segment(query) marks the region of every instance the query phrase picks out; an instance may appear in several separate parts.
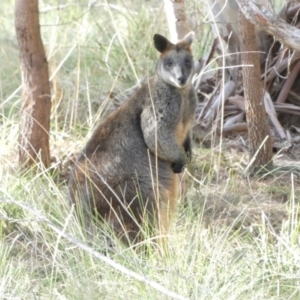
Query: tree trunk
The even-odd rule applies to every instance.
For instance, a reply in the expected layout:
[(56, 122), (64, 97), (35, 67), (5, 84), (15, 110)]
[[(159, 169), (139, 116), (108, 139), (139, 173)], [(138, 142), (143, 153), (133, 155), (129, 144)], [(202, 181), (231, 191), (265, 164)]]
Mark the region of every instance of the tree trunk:
[(22, 167), (28, 167), (40, 161), (45, 167), (49, 166), (50, 161), (49, 138), (51, 103), (50, 86), (49, 82), (48, 65), (40, 33), (38, 4), (38, 0), (16, 0), (15, 5), (15, 25), (20, 54), (23, 87), (22, 92), (22, 105), (20, 119), (19, 150), (19, 162)]
[(254, 160), (250, 167), (250, 171), (254, 172), (263, 166), (272, 166), (272, 144), (270, 136), (270, 131), (267, 122), (268, 119), (266, 113), (263, 100), (264, 95), (263, 90), (263, 86), (261, 81), (260, 62), (260, 58), (256, 42), (254, 25), (249, 22), (244, 16), (240, 11), (239, 15), (240, 35), (240, 41), (242, 64), (247, 65), (242, 68), (246, 114), (248, 126), (249, 144), (250, 142), (249, 149), (250, 161)]
[(185, 9), (185, 0), (164, 0), (165, 9), (166, 15), (168, 21), (169, 29), (171, 37), (170, 39), (173, 43), (177, 43), (178, 40), (182, 39), (185, 35), (191, 31), (187, 23), (187, 21)]

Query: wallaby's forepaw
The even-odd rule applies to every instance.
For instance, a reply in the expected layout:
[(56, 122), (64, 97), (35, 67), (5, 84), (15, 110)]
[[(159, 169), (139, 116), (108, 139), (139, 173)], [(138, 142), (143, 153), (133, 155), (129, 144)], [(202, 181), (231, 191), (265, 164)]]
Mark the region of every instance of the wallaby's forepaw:
[(180, 173), (184, 170), (185, 164), (184, 162), (180, 161), (178, 162), (173, 162), (171, 165), (171, 167), (174, 173)]
[(183, 145), (187, 161), (188, 162), (190, 162), (192, 158), (192, 154), (191, 141), (190, 136), (188, 135)]

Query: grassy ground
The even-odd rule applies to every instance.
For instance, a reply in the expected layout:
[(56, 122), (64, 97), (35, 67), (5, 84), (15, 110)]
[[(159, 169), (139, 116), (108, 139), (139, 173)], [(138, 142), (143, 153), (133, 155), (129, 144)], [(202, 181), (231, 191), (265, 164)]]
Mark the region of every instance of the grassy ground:
[[(0, 235), (0, 299), (7, 299), (249, 299), (300, 299), (299, 204), (300, 191), (299, 179), (289, 174), (279, 174), (258, 178), (248, 178), (241, 175), (248, 154), (224, 146), (221, 153), (213, 148), (208, 150), (196, 146), (193, 165), (182, 184), (187, 188), (187, 195), (181, 199), (177, 216), (169, 236), (169, 254), (163, 257), (154, 248), (145, 255), (117, 243), (113, 251), (106, 249), (103, 239), (96, 237), (87, 244), (87, 240), (66, 201), (66, 188), (65, 183), (49, 172), (17, 174), (17, 161), (18, 112), (20, 108), (20, 76), (17, 46), (13, 26), (13, 1), (6, 1), (2, 6), (5, 13), (0, 15), (1, 36), (0, 41), (1, 64), (0, 73)], [(104, 1), (97, 1), (88, 6), (85, 1), (54, 1), (40, 2), (42, 32), (49, 59), (53, 98), (51, 141), (53, 164), (57, 170), (68, 170), (67, 162), (72, 155), (81, 149), (96, 123), (108, 114), (113, 107), (112, 101), (121, 101), (124, 97), (123, 93), (140, 79), (153, 72), (157, 55), (152, 46), (152, 35), (156, 32), (167, 34), (167, 28), (161, 1), (115, 1), (107, 8)], [(201, 5), (190, 4), (188, 10), (199, 41), (194, 46), (195, 56), (199, 57), (205, 43), (205, 26), (199, 22), (205, 13)], [(136, 272), (132, 277), (128, 270)], [(282, 162), (278, 156), (277, 163)]]

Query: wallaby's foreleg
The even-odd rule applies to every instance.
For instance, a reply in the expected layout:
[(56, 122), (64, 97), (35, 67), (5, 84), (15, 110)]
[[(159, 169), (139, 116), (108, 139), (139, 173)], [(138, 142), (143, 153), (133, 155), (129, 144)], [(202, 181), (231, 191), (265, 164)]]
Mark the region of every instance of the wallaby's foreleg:
[(169, 116), (169, 120), (165, 120), (165, 118), (155, 118), (151, 107), (144, 108), (141, 118), (141, 122), (144, 139), (147, 146), (152, 153), (156, 155), (161, 159), (170, 162), (172, 168), (175, 173), (180, 173), (185, 165), (186, 163), (186, 156), (183, 147), (177, 143), (175, 132), (175, 128), (176, 124), (170, 123), (174, 120)]
[[(185, 163), (189, 163), (191, 161), (192, 157), (192, 148), (191, 135), (189, 132), (183, 144), (183, 147), (186, 157)], [(175, 162), (171, 164), (171, 167), (174, 173), (181, 173), (185, 165), (179, 164)]]

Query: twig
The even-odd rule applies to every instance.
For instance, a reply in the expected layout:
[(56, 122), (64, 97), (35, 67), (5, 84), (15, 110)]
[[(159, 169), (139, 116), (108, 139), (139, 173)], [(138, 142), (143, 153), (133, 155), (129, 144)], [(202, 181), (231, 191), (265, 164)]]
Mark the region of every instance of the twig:
[(299, 117), (300, 113), (299, 111), (298, 111), (286, 109), (279, 107), (274, 106), (276, 107), (276, 111), (282, 113), (290, 114), (294, 115), (298, 115)]
[(255, 153), (251, 160), (247, 166), (244, 171), (244, 174), (246, 174), (251, 167), (255, 161), (257, 157), (257, 156), (261, 149), (265, 144), (267, 140), (268, 139), (271, 137), (267, 136), (265, 138)]
[(208, 100), (205, 104), (199, 115), (197, 119), (197, 122), (203, 118), (207, 111), (207, 110), (211, 108), (215, 95), (220, 88), (221, 82), (220, 80), (219, 82), (210, 96)]
[(233, 132), (241, 132), (246, 131), (248, 130), (248, 126), (247, 123), (243, 122), (244, 123), (237, 123), (232, 125), (228, 125), (223, 127), (223, 133), (227, 133), (226, 134)]
[(291, 57), (287, 57), (282, 60), (277, 64), (273, 67), (267, 71), (268, 74), (265, 73), (262, 77), (266, 76), (266, 82), (268, 82), (278, 76), (278, 74), (287, 69), (287, 65), (292, 64), (298, 60), (299, 60), (300, 56), (300, 52), (298, 51), (294, 53), (295, 54)]
[(300, 61), (298, 60), (293, 67), (289, 75), (281, 89), (280, 93), (276, 101), (278, 103), (284, 103), (293, 84), (295, 80), (299, 74), (300, 66)]
[(224, 87), (224, 91), (219, 93), (219, 94), (216, 98), (213, 104), (209, 109), (206, 114), (205, 113), (204, 119), (209, 121), (210, 122), (214, 119), (217, 112), (220, 109), (222, 101), (226, 101), (228, 97), (232, 94), (234, 90), (236, 85), (235, 84), (233, 81), (227, 81)]

